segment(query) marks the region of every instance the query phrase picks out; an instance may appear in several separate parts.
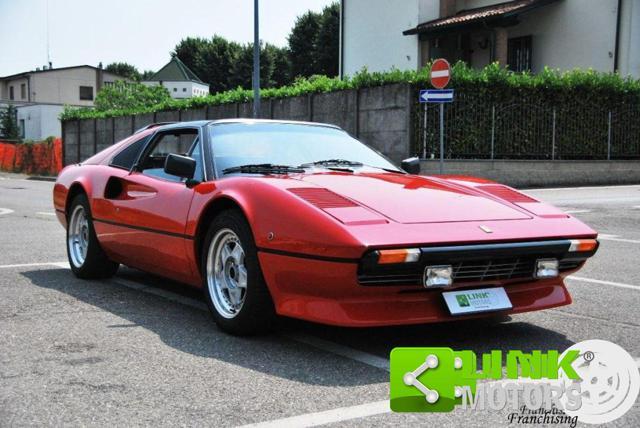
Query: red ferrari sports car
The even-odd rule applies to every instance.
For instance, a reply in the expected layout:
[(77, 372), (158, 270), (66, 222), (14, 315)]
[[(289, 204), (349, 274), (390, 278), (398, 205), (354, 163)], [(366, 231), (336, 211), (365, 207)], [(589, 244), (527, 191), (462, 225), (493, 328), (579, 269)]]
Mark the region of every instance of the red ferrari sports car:
[(482, 179), (460, 176), (420, 176), (418, 159), (403, 160), (401, 169), (336, 126), (313, 123), (239, 119), (150, 125), (80, 164), (67, 166), (59, 175), (53, 192), (58, 220), (66, 227), (68, 257), (73, 273), (80, 278), (102, 278), (114, 275), (120, 263), (204, 289), (214, 319), (221, 328), (234, 334), (249, 334), (269, 329), (277, 314), (340, 326), (377, 326), (436, 322), (472, 317), (501, 315), (544, 309), (572, 303), (562, 277), (578, 270), (597, 249), (596, 231), (559, 210), (508, 187)]

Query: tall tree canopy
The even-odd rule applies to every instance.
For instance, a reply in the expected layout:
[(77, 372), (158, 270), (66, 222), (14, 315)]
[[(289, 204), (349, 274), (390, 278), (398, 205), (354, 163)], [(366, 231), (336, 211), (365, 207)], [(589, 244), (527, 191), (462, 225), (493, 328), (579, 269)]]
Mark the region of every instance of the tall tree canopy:
[[(310, 11), (298, 17), (288, 38), (288, 47), (278, 47), (267, 43), (261, 45), (261, 88), (277, 87), (289, 84), (298, 76), (326, 75), (332, 77), (338, 75), (339, 25), (339, 3), (335, 2), (318, 13)], [(176, 56), (184, 63), (202, 80), (210, 85), (210, 92), (214, 93), (238, 87), (250, 88), (252, 84), (253, 43), (241, 44), (227, 40), (220, 36), (215, 35), (209, 39), (198, 37), (188, 37), (180, 41), (171, 53)]]
[(109, 64), (105, 67), (105, 71), (124, 77), (134, 81), (138, 81), (141, 79), (141, 75), (137, 68), (134, 66), (125, 62), (115, 62)]
[(315, 67), (316, 47), (315, 40), (320, 28), (321, 15), (312, 11), (308, 11), (303, 15), (298, 17), (288, 38), (291, 67), (291, 72), (293, 77), (302, 76), (312, 76), (315, 72)]
[(314, 68), (314, 74), (319, 74), (333, 77), (338, 75), (339, 69), (339, 45), (340, 11), (339, 3), (334, 3), (329, 6), (325, 7), (321, 14), (319, 29), (315, 37), (314, 46), (315, 57)]
[(338, 75), (339, 59), (339, 42), (340, 10), (339, 3), (335, 2), (323, 9), (322, 13), (317, 13), (310, 11), (299, 17), (296, 21), (288, 38), (289, 44), (289, 53), (291, 65), (291, 79), (299, 76), (308, 77), (315, 74), (324, 75), (332, 77)]

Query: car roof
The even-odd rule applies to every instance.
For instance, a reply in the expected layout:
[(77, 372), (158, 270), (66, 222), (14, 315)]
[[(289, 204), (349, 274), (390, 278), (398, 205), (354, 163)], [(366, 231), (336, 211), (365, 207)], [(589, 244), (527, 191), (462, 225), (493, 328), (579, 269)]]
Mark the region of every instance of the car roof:
[(285, 120), (263, 119), (241, 118), (234, 118), (232, 119), (205, 120), (174, 122), (151, 124), (138, 131), (139, 132), (146, 129), (153, 128), (156, 130), (166, 130), (177, 129), (185, 127), (200, 127), (210, 125), (224, 124), (243, 123), (249, 124), (256, 123), (289, 124), (325, 127), (337, 129), (342, 129), (336, 125), (324, 123), (301, 121)]

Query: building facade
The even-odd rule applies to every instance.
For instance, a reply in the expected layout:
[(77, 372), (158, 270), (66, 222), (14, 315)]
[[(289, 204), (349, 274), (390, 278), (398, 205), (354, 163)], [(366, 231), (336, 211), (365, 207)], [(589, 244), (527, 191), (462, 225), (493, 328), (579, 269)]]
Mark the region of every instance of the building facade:
[(17, 110), (17, 119), (21, 132), (21, 137), (25, 139), (38, 140), (51, 136), (60, 137), (61, 132), (60, 122), (58, 118), (65, 105), (81, 107), (90, 107), (94, 105), (95, 96), (102, 87), (113, 83), (117, 80), (127, 80), (122, 77), (105, 71), (100, 67), (83, 65), (71, 67), (38, 69), (34, 71), (20, 73), (0, 78), (0, 109), (12, 104)]
[(590, 68), (604, 72), (617, 71), (621, 74), (640, 78), (640, 0), (520, 0), (510, 1), (480, 0), (341, 0), (341, 31), (340, 72), (342, 76), (352, 75), (364, 67), (371, 71), (384, 71), (394, 68), (417, 70), (434, 58), (443, 57), (452, 62), (461, 60), (478, 69), (496, 60), (516, 71), (539, 72), (546, 66), (563, 70), (578, 68)]
[(198, 76), (192, 71), (181, 61), (177, 57), (173, 57), (172, 60), (163, 67), (156, 73), (148, 79), (141, 83), (150, 86), (164, 86), (169, 92), (172, 98), (179, 99), (190, 98), (200, 96), (204, 96), (209, 94), (209, 85), (202, 82)]

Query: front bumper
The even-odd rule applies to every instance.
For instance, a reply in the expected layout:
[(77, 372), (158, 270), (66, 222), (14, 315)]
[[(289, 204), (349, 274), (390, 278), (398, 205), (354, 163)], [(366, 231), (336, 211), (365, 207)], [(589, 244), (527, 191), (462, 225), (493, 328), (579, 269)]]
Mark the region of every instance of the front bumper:
[[(456, 285), (443, 289), (429, 290), (414, 286), (367, 287), (358, 283), (358, 263), (324, 261), (263, 252), (258, 253), (264, 276), (274, 301), (276, 312), (281, 315), (332, 325), (355, 327), (366, 327), (431, 323), (540, 310), (570, 304), (571, 298), (561, 278), (545, 280), (510, 281), (498, 280), (487, 283)], [(486, 288), (491, 286), (503, 286), (513, 305), (512, 310), (464, 316), (450, 316), (441, 292), (464, 288)]]

